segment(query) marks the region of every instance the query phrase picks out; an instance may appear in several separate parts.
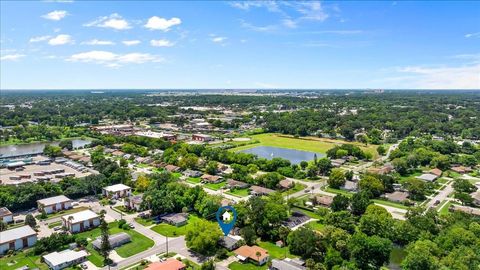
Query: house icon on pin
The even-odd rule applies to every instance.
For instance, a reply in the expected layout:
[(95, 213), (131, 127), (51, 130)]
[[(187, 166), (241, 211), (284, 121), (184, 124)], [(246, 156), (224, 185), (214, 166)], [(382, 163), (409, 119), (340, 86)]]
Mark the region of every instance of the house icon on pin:
[(222, 214), (222, 218), (224, 222), (227, 222), (231, 220), (231, 214), (227, 211)]

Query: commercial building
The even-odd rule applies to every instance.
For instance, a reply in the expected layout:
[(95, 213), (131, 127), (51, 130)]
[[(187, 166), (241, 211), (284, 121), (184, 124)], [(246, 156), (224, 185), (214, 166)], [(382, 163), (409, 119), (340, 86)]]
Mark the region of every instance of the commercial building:
[(90, 210), (86, 210), (69, 215), (62, 216), (62, 225), (66, 227), (71, 233), (75, 233), (85, 231), (92, 228), (97, 227), (100, 223), (100, 219), (98, 215), (94, 212)]
[(115, 184), (117, 185), (113, 185), (105, 187), (102, 190), (102, 194), (107, 197), (116, 199), (125, 197), (130, 196), (131, 192), (131, 187), (128, 186), (123, 184)]
[(59, 270), (76, 265), (85, 261), (88, 254), (85, 250), (76, 251), (68, 249), (60, 252), (53, 252), (43, 256), (44, 262), (48, 265), (50, 269), (55, 270)]
[(0, 221), (8, 224), (9, 223), (13, 222), (13, 215), (9, 209), (5, 207), (1, 207), (3, 208), (0, 208)]
[(4, 254), (9, 250), (18, 250), (32, 246), (36, 243), (37, 239), (37, 234), (30, 226), (27, 225), (20, 227), (0, 232), (0, 254)]
[(56, 196), (43, 199), (37, 201), (38, 209), (40, 212), (44, 211), (48, 214), (68, 209), (72, 208), (72, 200), (67, 197), (63, 195), (58, 195), (60, 196)]

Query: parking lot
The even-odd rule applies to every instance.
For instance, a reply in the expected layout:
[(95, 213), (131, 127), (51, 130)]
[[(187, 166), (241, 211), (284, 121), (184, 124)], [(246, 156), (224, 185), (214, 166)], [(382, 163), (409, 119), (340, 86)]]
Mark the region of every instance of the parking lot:
[(50, 178), (49, 181), (56, 182), (60, 181), (63, 177), (62, 176), (70, 175), (76, 177), (81, 177), (86, 176), (91, 173), (85, 170), (85, 172), (79, 171), (65, 164), (61, 164), (53, 162), (48, 165), (41, 165), (35, 164), (39, 161), (48, 159), (44, 156), (37, 156), (33, 158), (34, 164), (22, 166), (23, 170), (2, 168), (0, 170), (0, 178), (1, 184), (10, 185), (14, 185), (29, 182), (37, 181), (42, 178)]

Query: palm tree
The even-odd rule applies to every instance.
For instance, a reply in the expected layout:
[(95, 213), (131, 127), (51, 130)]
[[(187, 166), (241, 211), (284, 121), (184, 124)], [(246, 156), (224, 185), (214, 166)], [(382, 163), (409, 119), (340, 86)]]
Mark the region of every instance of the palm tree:
[(260, 251), (257, 251), (256, 254), (257, 259), (259, 266), (260, 264), (260, 258), (261, 254)]

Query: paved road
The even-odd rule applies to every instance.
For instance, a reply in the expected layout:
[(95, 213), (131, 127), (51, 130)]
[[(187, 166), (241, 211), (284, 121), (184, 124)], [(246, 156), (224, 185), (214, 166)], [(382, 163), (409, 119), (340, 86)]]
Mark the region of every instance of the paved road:
[(453, 179), (448, 177), (443, 177), (449, 181), (445, 184), (442, 186), (446, 186), (443, 190), (439, 190), (438, 194), (437, 194), (430, 199), (425, 205), (427, 211), (430, 207), (434, 207), (435, 202), (437, 201), (441, 202), (448, 199), (448, 196), (454, 191), (453, 187), (453, 183), (454, 183)]
[(218, 195), (222, 196), (227, 199), (228, 199), (237, 203), (241, 201), (245, 201), (249, 199), (250, 198), (250, 194), (249, 196), (241, 197), (234, 196), (226, 193), (222, 189), (218, 190), (214, 191), (216, 190), (209, 189), (200, 184), (195, 184), (184, 181), (184, 183), (192, 187), (199, 186), (201, 186), (205, 192), (211, 195)]

